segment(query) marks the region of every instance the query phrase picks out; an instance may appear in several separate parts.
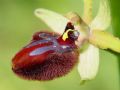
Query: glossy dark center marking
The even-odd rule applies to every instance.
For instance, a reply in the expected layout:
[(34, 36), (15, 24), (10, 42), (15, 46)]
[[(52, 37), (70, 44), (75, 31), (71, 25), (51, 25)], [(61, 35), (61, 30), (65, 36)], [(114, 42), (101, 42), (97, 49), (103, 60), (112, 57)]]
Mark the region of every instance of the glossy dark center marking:
[(45, 33), (41, 33), (40, 32), (39, 37), (44, 39), (36, 41), (35, 41), (26, 47), (27, 48), (29, 48), (36, 45), (40, 44), (49, 43), (47, 42), (52, 42), (53, 44), (53, 45), (41, 47), (33, 50), (34, 51), (31, 51), (29, 55), (32, 56), (43, 54), (48, 51), (51, 50), (55, 50), (53, 51), (61, 53), (73, 50), (72, 47), (72, 45), (60, 45), (57, 40), (58, 38), (58, 36), (53, 36), (49, 34)]
[(39, 44), (48, 43), (50, 41), (46, 40), (37, 40), (39, 41), (35, 41), (31, 44), (26, 47), (26, 48), (30, 48), (31, 47)]
[(30, 56), (39, 55), (44, 53), (50, 50), (54, 50), (56, 52), (61, 52), (59, 53), (70, 51), (72, 50), (70, 46), (64, 45), (60, 46), (59, 50), (57, 46), (50, 45), (52, 46), (47, 46), (38, 48), (34, 50), (29, 54)]
[[(54, 40), (54, 41), (59, 37), (57, 36), (52, 36), (49, 34), (43, 32), (39, 34), (39, 37), (44, 39), (40, 40), (36, 41), (36, 40), (32, 43), (25, 48), (29, 48), (36, 45), (40, 44), (47, 43)], [(52, 42), (55, 43), (57, 42)]]
[(50, 50), (54, 50), (53, 46), (44, 46), (46, 47), (38, 48), (32, 51), (29, 55), (32, 56), (42, 54)]

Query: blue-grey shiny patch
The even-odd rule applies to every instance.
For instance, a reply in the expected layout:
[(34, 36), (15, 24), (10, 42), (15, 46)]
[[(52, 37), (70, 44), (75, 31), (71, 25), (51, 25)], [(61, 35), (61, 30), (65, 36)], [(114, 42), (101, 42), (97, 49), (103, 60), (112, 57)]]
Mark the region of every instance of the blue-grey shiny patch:
[(65, 52), (69, 52), (73, 50), (72, 46), (64, 45), (62, 45), (61, 48), (60, 52), (63, 52), (61, 53)]
[(51, 42), (54, 43), (52, 45), (48, 46), (44, 46), (36, 49), (29, 53), (31, 54), (28, 55), (32, 56), (39, 55), (51, 50), (55, 50), (53, 51), (60, 53), (69, 52), (73, 50), (72, 46), (70, 45), (60, 45), (57, 41), (57, 37), (49, 36), (49, 35), (48, 33), (48, 37), (46, 33), (42, 33), (41, 32), (40, 37), (44, 38), (42, 37), (46, 36), (49, 38), (45, 38), (41, 40), (36, 41), (32, 43), (25, 48), (27, 48), (40, 44)]
[(35, 41), (26, 47), (26, 48), (30, 48), (31, 47), (39, 44), (48, 43), (50, 41), (46, 40), (37, 40), (39, 41)]
[(39, 36), (40, 37), (45, 38), (49, 38), (54, 37), (50, 34), (46, 33), (42, 32), (44, 33), (40, 33)]
[(50, 50), (55, 50), (53, 51), (61, 53), (65, 52), (69, 52), (73, 50), (70, 46), (66, 45), (62, 45), (58, 47), (59, 46), (52, 45), (51, 46), (47, 46), (38, 48), (32, 51), (29, 55), (32, 56), (39, 55), (44, 53)]
[(44, 53), (50, 50), (56, 50), (52, 47), (54, 46), (44, 46), (46, 47), (41, 47), (34, 50), (28, 55), (32, 56), (39, 55)]
[[(45, 43), (52, 42), (56, 45), (58, 44), (56, 40), (58, 37), (56, 37), (50, 36), (48, 33), (47, 38), (41, 40), (35, 41), (26, 47), (27, 48), (29, 48), (36, 45)], [(42, 38), (44, 37), (46, 33), (42, 33), (40, 34)]]

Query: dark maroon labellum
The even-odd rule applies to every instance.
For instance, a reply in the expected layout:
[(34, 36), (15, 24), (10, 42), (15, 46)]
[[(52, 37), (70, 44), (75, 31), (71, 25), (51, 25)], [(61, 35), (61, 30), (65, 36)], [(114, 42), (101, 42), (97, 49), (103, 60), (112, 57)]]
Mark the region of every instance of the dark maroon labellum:
[[(14, 58), (12, 60), (12, 69), (14, 73), (21, 77), (25, 79), (34, 80), (51, 80), (55, 78), (60, 77), (65, 75), (69, 72), (70, 72), (77, 62), (78, 56), (77, 48), (75, 44), (75, 40), (77, 40), (78, 35), (73, 32), (69, 32), (68, 34), (68, 38), (64, 41), (63, 39), (62, 41), (62, 36), (61, 36), (57, 34), (52, 32), (53, 33), (47, 32), (38, 32), (34, 34), (31, 43), (26, 46), (16, 54)], [(73, 29), (74, 27), (70, 25), (70, 22), (67, 26), (67, 28), (65, 31), (67, 31), (67, 29)]]

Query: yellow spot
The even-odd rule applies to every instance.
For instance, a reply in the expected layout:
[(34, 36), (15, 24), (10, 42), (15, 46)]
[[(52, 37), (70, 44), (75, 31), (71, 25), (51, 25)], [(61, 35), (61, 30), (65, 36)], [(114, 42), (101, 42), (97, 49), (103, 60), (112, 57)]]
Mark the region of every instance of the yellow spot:
[(65, 41), (68, 37), (68, 32), (71, 31), (75, 31), (73, 30), (69, 29), (63, 34), (62, 39)]

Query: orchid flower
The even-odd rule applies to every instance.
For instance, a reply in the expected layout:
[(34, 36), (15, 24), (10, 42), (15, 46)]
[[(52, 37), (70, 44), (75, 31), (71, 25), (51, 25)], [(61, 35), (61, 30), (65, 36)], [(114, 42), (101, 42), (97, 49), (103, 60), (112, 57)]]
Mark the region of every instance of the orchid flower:
[(84, 81), (94, 79), (97, 74), (99, 67), (99, 48), (104, 49), (110, 49), (112, 50), (120, 53), (120, 40), (112, 35), (104, 31), (105, 30), (110, 26), (111, 21), (110, 10), (109, 5), (107, 0), (101, 0), (98, 12), (95, 18), (93, 20), (92, 15), (92, 4), (93, 0), (84, 0), (84, 11), (83, 18), (82, 18), (77, 14), (73, 12), (71, 12), (67, 14), (64, 16), (52, 11), (46, 9), (40, 8), (35, 10), (35, 15), (42, 20), (53, 30), (58, 33), (62, 34), (64, 31), (65, 27), (68, 22), (72, 22), (74, 25), (76, 30), (79, 30), (80, 34), (80, 36), (77, 41), (76, 44), (80, 49), (80, 54), (79, 58), (78, 71), (80, 75), (82, 81)]

